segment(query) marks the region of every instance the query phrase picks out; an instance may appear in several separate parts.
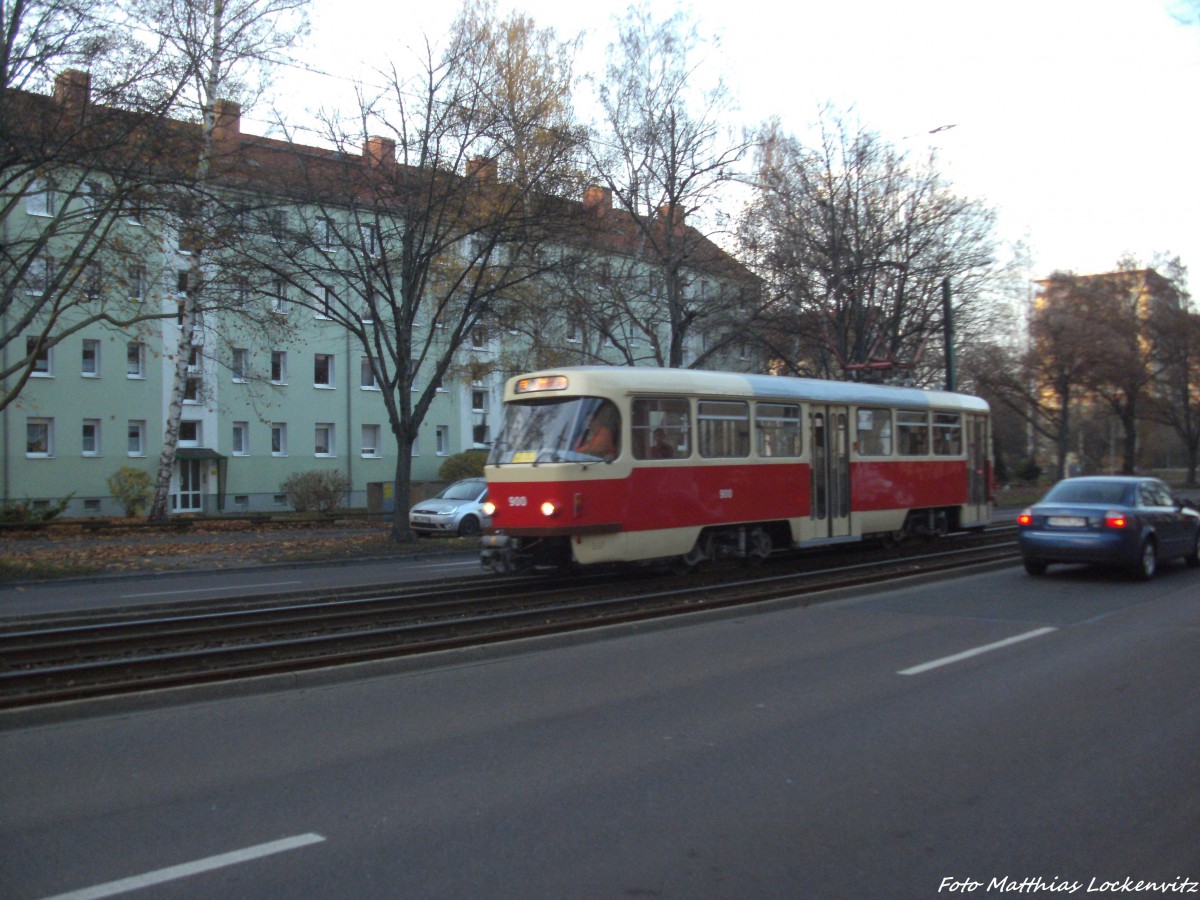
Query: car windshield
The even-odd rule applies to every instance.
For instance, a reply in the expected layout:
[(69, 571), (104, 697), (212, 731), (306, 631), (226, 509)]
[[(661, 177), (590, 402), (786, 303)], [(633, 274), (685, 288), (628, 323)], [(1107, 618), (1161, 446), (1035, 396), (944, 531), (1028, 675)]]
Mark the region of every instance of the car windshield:
[(1042, 503), (1122, 504), (1128, 503), (1132, 488), (1131, 484), (1119, 482), (1063, 481), (1053, 487), (1043, 498)]
[(612, 401), (594, 397), (578, 397), (516, 401), (506, 404), (500, 437), (493, 446), (488, 462), (492, 465), (517, 464), (535, 464), (551, 462), (593, 462), (613, 459), (619, 452), (620, 416)]
[(451, 485), (438, 494), (436, 498), (455, 500), (475, 500), (483, 488), (483, 484), (479, 482), (463, 481)]

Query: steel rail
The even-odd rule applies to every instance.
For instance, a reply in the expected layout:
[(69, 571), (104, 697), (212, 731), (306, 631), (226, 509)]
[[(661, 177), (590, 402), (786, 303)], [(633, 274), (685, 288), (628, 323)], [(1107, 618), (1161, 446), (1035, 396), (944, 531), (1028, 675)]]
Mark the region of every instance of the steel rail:
[(750, 577), (730, 582), (727, 569), (703, 578), (627, 578), (617, 583), (601, 575), (587, 583), (537, 580), (491, 579), (476, 587), (470, 582), (326, 601), (217, 610), (87, 625), (80, 623), (0, 633), (0, 709), (30, 706), (66, 700), (284, 672), (464, 647), (710, 609), (811, 595), (815, 591), (955, 568), (985, 561), (1017, 559), (1016, 547), (1007, 535), (995, 535), (983, 546), (776, 573), (760, 567)]

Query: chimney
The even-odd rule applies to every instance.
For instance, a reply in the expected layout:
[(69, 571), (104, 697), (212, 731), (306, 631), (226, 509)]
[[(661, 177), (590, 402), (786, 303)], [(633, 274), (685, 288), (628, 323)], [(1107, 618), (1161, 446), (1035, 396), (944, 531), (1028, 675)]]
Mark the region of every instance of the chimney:
[(485, 157), (475, 157), (468, 161), (466, 170), (468, 177), (475, 179), (480, 186), (487, 185), (493, 185), (497, 182), (498, 168), (496, 161)]
[(395, 160), (396, 143), (392, 139), (376, 136), (369, 136), (364, 146), (363, 155), (370, 168), (374, 169), (379, 168), (386, 170), (394, 166)]
[(669, 228), (678, 233), (683, 231), (685, 224), (685, 212), (681, 207), (676, 206), (672, 209), (671, 203), (661, 205), (658, 209), (658, 218)]
[(240, 136), (240, 105), (236, 102), (225, 100), (217, 100), (214, 104), (214, 122), (213, 139), (214, 147), (222, 152), (232, 152), (237, 149)]
[(582, 206), (584, 211), (597, 217), (603, 217), (612, 207), (612, 190), (599, 186), (590, 186), (584, 190)]
[(54, 99), (68, 117), (82, 118), (88, 106), (90, 95), (90, 73), (68, 68), (55, 78)]

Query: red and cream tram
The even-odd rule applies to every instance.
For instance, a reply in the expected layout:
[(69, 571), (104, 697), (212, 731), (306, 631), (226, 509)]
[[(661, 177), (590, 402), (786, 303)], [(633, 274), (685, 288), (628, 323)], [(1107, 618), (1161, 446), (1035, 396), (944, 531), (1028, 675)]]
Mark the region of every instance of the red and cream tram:
[(551, 370), (516, 377), (506, 382), (503, 428), (485, 466), (494, 530), (483, 538), (482, 562), (498, 571), (519, 571), (535, 566), (675, 559), (690, 567), (710, 557), (737, 556), (753, 561), (782, 548), (802, 548), (907, 533), (931, 534), (986, 525), (991, 516), (989, 415), (985, 401), (963, 394), (795, 378), (655, 368), (582, 367)]

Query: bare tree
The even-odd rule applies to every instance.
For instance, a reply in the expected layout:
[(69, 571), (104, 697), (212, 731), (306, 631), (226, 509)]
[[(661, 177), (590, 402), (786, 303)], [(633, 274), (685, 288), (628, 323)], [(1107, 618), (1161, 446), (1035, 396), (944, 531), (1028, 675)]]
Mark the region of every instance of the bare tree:
[(767, 126), (759, 136), (756, 195), (742, 220), (742, 246), (759, 268), (774, 304), (773, 354), (785, 368), (798, 374), (876, 380), (896, 378), (926, 383), (938, 376), (943, 318), (943, 284), (952, 282), (955, 328), (962, 338), (979, 329), (987, 292), (997, 274), (993, 213), (979, 203), (956, 196), (942, 180), (933, 157), (917, 163), (870, 131), (827, 109), (821, 114), (819, 143), (812, 147), (782, 133), (777, 124)]
[[(489, 4), (467, 4), (460, 13), (444, 52), (426, 51), (419, 76), (404, 79), (393, 69), (386, 94), (361, 98), (357, 122), (326, 121), (326, 139), (339, 149), (335, 154), (302, 154), (290, 160), (274, 187), (291, 224), (278, 240), (245, 246), (256, 264), (286, 282), (295, 302), (344, 327), (364, 356), (363, 377), (379, 388), (398, 449), (394, 486), (396, 511), (409, 508), (412, 449), (424, 419), (447, 378), (475, 380), (488, 376), (490, 365), (463, 348), (485, 339), (529, 299), (530, 284), (554, 266), (547, 246), (563, 239), (561, 202), (553, 192), (573, 177), (579, 139), (571, 123), (569, 61), (552, 37), (521, 16), (497, 21)], [(395, 515), (392, 535), (400, 541), (411, 539), (406, 515)]]
[(163, 315), (158, 308), (142, 300), (129, 276), (139, 249), (121, 227), (134, 213), (155, 158), (129, 147), (131, 137), (151, 130), (164, 114), (163, 91), (146, 92), (144, 84), (162, 84), (161, 56), (157, 46), (136, 45), (105, 13), (111, 10), (92, 0), (53, 0), (49, 1), (0, 3), (0, 219), (3, 223), (0, 262), (0, 409), (16, 401), (29, 378), (58, 343), (78, 331), (100, 324), (127, 330)]
[[(704, 48), (695, 26), (679, 13), (664, 21), (653, 20), (648, 4), (628, 9), (616, 43), (610, 47), (607, 73), (599, 94), (605, 122), (592, 143), (593, 165), (614, 206), (628, 216), (621, 226), (629, 232), (618, 256), (610, 248), (583, 263), (576, 279), (596, 300), (578, 310), (592, 317), (591, 329), (617, 346), (629, 348), (636, 342), (643, 348), (632, 361), (675, 367), (701, 364), (732, 343), (742, 341), (758, 313), (757, 298), (744, 279), (707, 280), (700, 273), (726, 260), (703, 229), (706, 217), (734, 182), (748, 143), (727, 125), (732, 103), (721, 78), (706, 86), (698, 58)], [(706, 332), (707, 346), (698, 338)], [(694, 352), (688, 359), (689, 341)]]
[(1147, 413), (1148, 419), (1167, 425), (1176, 434), (1184, 448), (1187, 462), (1187, 484), (1193, 487), (1197, 481), (1197, 468), (1200, 463), (1200, 317), (1195, 310), (1187, 286), (1187, 269), (1178, 257), (1158, 261), (1156, 269), (1162, 269), (1175, 294), (1178, 302), (1159, 305), (1153, 312), (1148, 323), (1150, 340), (1156, 358), (1158, 375), (1151, 389)]

